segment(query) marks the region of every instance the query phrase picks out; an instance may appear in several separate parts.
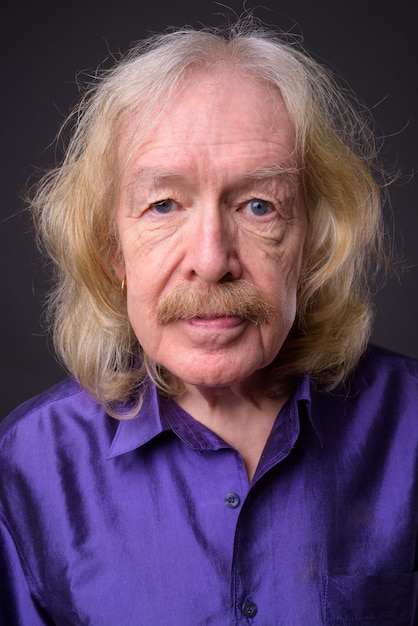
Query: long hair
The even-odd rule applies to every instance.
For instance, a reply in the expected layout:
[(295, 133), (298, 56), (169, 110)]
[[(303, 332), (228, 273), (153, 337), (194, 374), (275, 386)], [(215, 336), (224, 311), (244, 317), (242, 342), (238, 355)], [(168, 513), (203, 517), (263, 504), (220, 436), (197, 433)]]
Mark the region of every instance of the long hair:
[(286, 379), (308, 371), (314, 381), (329, 390), (342, 382), (356, 365), (369, 338), (371, 322), (370, 280), (373, 269), (384, 260), (380, 189), (374, 177), (376, 150), (372, 132), (350, 97), (338, 87), (332, 76), (296, 43), (245, 20), (225, 30), (183, 29), (155, 36), (135, 46), (113, 68), (98, 75), (67, 122), (73, 129), (63, 162), (40, 181), (30, 202), (39, 239), (54, 265), (54, 283), (48, 300), (48, 314), (58, 357), (73, 376), (114, 415), (119, 404), (141, 396), (141, 384), (151, 375), (164, 393), (176, 395), (182, 386), (144, 355), (127, 318), (126, 304), (112, 264), (120, 252), (116, 224), (116, 210), (122, 164), (117, 158), (121, 132), (128, 121), (139, 114), (138, 142), (164, 114), (164, 106), (193, 72), (204, 71), (213, 64), (224, 63), (238, 71), (246, 71), (280, 90), (296, 133), (297, 148), (302, 158), (302, 179), (307, 206), (309, 226), (297, 299), (297, 316), (293, 328), (271, 368), (272, 393), (278, 392)]

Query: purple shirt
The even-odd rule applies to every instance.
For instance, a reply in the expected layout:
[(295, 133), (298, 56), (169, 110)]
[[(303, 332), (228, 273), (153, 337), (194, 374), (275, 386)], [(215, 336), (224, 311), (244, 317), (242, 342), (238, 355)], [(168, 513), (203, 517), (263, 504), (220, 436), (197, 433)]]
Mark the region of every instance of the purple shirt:
[(0, 621), (1, 625), (182, 626), (249, 624), (268, 626), (298, 626), (333, 625), (402, 626), (417, 624), (417, 553), (418, 375), (416, 361), (370, 348), (349, 386), (331, 394), (311, 390), (308, 376), (300, 380), (297, 390), (278, 416), (251, 484), (248, 480), (241, 455), (171, 401), (160, 398), (150, 384), (141, 411), (135, 419), (119, 422), (107, 416), (101, 407), (73, 381), (64, 382), (20, 407), (0, 425)]

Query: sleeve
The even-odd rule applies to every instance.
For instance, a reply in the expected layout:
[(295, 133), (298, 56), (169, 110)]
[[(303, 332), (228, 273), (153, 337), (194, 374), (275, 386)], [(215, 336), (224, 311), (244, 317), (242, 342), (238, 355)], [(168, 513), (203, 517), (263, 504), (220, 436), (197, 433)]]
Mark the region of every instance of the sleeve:
[(52, 626), (54, 623), (45, 613), (31, 593), (16, 546), (4, 520), (0, 513), (0, 624), (11, 626)]

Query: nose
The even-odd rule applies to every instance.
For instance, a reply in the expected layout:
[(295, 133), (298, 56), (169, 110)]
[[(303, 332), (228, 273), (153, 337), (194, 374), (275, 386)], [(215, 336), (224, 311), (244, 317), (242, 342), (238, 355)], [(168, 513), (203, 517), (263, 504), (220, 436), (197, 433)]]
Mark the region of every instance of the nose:
[(190, 280), (200, 280), (207, 283), (215, 283), (234, 280), (240, 278), (242, 270), (239, 258), (239, 244), (237, 231), (227, 213), (222, 211), (222, 207), (214, 206), (207, 206), (201, 210), (197, 210), (191, 221), (187, 241), (185, 241), (186, 252), (183, 262), (183, 278)]

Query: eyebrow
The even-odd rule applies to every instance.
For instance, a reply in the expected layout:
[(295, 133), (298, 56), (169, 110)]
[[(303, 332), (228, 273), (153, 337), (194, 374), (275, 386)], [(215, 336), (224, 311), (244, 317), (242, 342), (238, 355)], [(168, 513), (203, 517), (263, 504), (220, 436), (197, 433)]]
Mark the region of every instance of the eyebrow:
[[(282, 178), (289, 180), (294, 179), (300, 172), (300, 168), (296, 167), (292, 168), (279, 163), (274, 163), (270, 165), (254, 169), (238, 176), (234, 184), (242, 184), (249, 185), (264, 181)], [(150, 183), (168, 187), (180, 182), (187, 182), (188, 176), (182, 173), (156, 168), (144, 168), (134, 173), (128, 183), (127, 187)]]
[(248, 173), (245, 177), (246, 180), (255, 181), (267, 179), (284, 178), (288, 178), (290, 179), (295, 177), (301, 172), (300, 168), (296, 167), (292, 167), (285, 166), (280, 163), (276, 163), (265, 167), (257, 168)]
[(184, 181), (186, 177), (182, 174), (169, 171), (152, 168), (145, 168), (134, 173), (130, 178), (128, 182), (127, 187), (134, 185), (150, 183), (155, 183), (167, 185), (180, 181)]

